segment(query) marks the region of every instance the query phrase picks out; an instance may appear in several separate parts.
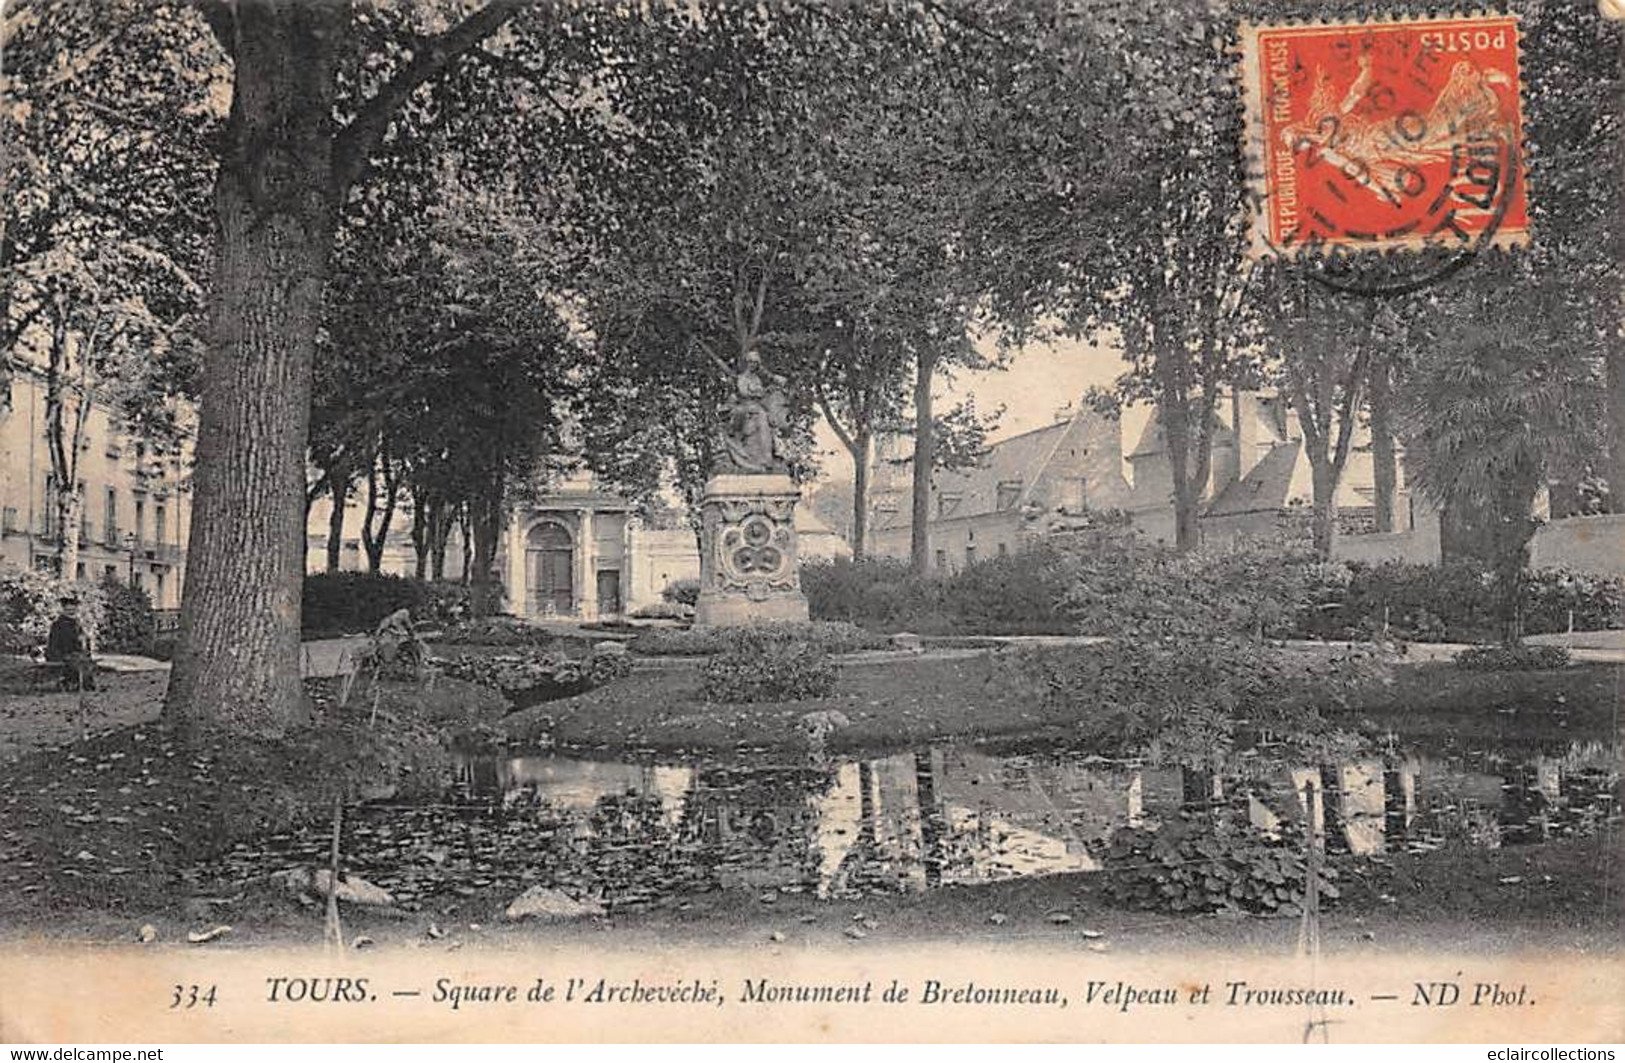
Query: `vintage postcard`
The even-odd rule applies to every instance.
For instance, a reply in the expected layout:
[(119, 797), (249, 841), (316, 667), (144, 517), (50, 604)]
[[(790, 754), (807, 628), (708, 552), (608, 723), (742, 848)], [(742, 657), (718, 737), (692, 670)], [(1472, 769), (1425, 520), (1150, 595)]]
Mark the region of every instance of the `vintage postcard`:
[(5, 345), (0, 394), (0, 1042), (72, 1058), (77, 1045), (152, 1053), (183, 1045), (598, 1042), (1476, 1043), (1598, 1061), (1625, 1036), (1620, 702), (1625, 662), (1625, 6), (1516, 0), (1480, 11), (1376, 0), (956, 0), (902, 4), (436, 0), (16, 0), (0, 10)]

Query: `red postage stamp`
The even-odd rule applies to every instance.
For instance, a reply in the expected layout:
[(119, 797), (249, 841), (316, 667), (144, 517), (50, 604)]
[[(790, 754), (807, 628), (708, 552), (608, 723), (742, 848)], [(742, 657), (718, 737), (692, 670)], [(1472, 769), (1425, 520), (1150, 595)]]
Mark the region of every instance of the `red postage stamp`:
[(1477, 16), (1348, 23), (1243, 27), (1241, 76), (1248, 124), (1248, 155), (1254, 207), (1251, 248), (1258, 255), (1294, 255), (1310, 249), (1383, 250), (1435, 247), (1459, 249), (1520, 244), (1528, 240), (1527, 193), (1521, 159), (1522, 125), (1518, 19), (1513, 16)]

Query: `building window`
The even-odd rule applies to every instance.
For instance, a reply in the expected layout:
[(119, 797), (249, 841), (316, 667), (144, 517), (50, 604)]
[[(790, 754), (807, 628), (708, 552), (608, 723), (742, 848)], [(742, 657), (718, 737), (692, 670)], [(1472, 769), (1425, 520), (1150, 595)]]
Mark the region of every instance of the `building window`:
[(81, 561), (76, 564), (76, 569), (75, 578), (82, 581), (86, 578), (86, 568), (85, 563)]
[(1008, 547), (1006, 543), (1001, 542), (997, 544), (997, 556), (1001, 558), (1008, 556)]
[(118, 531), (117, 506), (117, 492), (115, 488), (109, 486), (106, 490), (105, 511), (104, 542), (108, 545), (117, 545), (119, 536)]
[(133, 526), (131, 530), (138, 544), (139, 544), (144, 533), (145, 523), (145, 500), (137, 495), (134, 501)]
[(937, 515), (939, 519), (951, 516), (956, 512), (962, 500), (962, 496), (956, 493), (952, 494), (943, 493), (938, 495)]
[(1082, 513), (1088, 506), (1087, 479), (1083, 477), (1067, 479), (1063, 486), (1063, 498), (1062, 509), (1069, 513)]
[(155, 582), (155, 591), (153, 597), (154, 606), (158, 608), (164, 608), (166, 579), (164, 573), (160, 572), (155, 574), (154, 578)]
[(977, 557), (977, 547), (973, 544), (967, 544), (965, 551), (965, 562), (967, 566), (975, 564)]
[(947, 556), (946, 551), (942, 549), (935, 550), (935, 567), (940, 571), (946, 571), (947, 567)]
[(161, 544), (167, 542), (167, 509), (164, 504), (156, 504), (154, 510), (154, 538), (156, 542)]
[(132, 572), (133, 584), (136, 588), (144, 588), (144, 581), (143, 574), (138, 571)]
[(118, 570), (116, 565), (109, 564), (104, 566), (104, 570), (103, 575), (105, 580), (110, 581), (117, 581)]
[(1006, 480), (997, 485), (996, 505), (997, 511), (1006, 511), (1013, 508), (1019, 500), (1023, 489), (1023, 480)]

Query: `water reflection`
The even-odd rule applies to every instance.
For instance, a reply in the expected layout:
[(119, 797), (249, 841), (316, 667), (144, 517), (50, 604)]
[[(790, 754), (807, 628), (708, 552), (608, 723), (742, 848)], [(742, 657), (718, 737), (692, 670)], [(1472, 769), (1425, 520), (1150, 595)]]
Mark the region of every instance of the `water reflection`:
[[(486, 887), (519, 890), (537, 882), (599, 897), (611, 906), (638, 907), (723, 888), (810, 891), (829, 898), (1099, 869), (1098, 855), (1115, 830), (1196, 812), (1279, 832), (1309, 816), (1332, 851), (1363, 856), (1402, 850), (1425, 851), (1456, 842), (1493, 848), (1588, 833), (1618, 814), (1620, 763), (1617, 748), (1590, 742), (1539, 755), (1398, 752), (1331, 765), (1282, 764), (1261, 756), (1240, 758), (1235, 768), (1219, 774), (1106, 761), (1080, 754), (997, 756), (951, 745), (845, 762), (645, 765), (551, 756), (467, 759), (446, 802), (420, 806), (366, 809), (353, 818), (344, 847), (349, 868), (390, 889), (410, 908)], [(289, 858), (319, 860), (327, 844), (321, 829), (282, 838), (271, 849)]]
[[(1197, 809), (1244, 819), (1269, 833), (1310, 814), (1330, 850), (1358, 855), (1435, 849), (1454, 839), (1490, 848), (1587, 832), (1616, 813), (1620, 763), (1613, 749), (1594, 743), (1517, 761), (1488, 753), (1454, 756), (1395, 754), (1324, 766), (1249, 762), (1247, 771), (1227, 775), (1113, 763), (1081, 755), (995, 756), (969, 749), (943, 747), (828, 765), (641, 766), (548, 756), (467, 762), (464, 782), (512, 815), (524, 808), (544, 818), (564, 817), (579, 838), (601, 836), (607, 809), (642, 800), (658, 811), (662, 832), (635, 827), (618, 814), (615, 838), (642, 851), (667, 843), (685, 848), (691, 863), (705, 865), (715, 886), (806, 888), (825, 896), (915, 890), (1024, 876), (1099, 869), (1097, 854), (1114, 831)], [(1305, 787), (1321, 790), (1322, 798), (1305, 804)]]

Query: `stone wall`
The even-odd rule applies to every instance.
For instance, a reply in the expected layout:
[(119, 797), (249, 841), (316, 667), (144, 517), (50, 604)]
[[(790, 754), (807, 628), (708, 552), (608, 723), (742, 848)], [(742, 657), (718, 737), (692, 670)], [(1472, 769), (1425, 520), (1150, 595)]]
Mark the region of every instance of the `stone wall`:
[(1594, 516), (1565, 518), (1553, 521), (1538, 529), (1531, 545), (1531, 568), (1563, 568), (1604, 575), (1625, 575), (1625, 513)]

